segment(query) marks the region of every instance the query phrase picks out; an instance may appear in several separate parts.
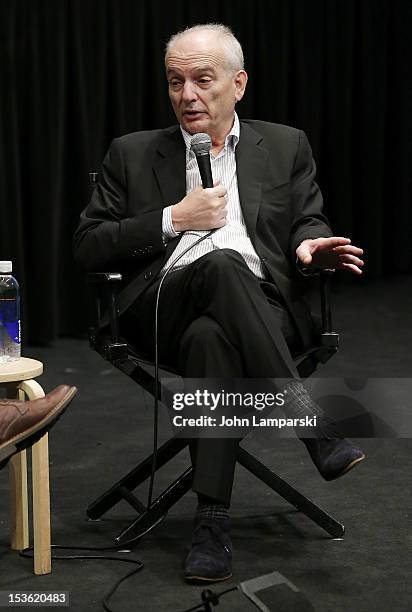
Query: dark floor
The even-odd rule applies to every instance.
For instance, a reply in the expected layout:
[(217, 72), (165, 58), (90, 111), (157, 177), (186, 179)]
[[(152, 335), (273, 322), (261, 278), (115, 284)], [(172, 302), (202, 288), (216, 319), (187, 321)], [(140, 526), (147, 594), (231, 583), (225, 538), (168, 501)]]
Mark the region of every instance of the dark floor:
[[(320, 479), (299, 440), (278, 439), (273, 444), (266, 435), (263, 439), (246, 440), (243, 444), (271, 467), (337, 517), (347, 527), (344, 540), (332, 540), (319, 528), (239, 467), (236, 476), (232, 507), (234, 556), (233, 579), (213, 588), (219, 591), (251, 578), (277, 570), (296, 585), (317, 612), (369, 612), (408, 611), (412, 609), (410, 512), (411, 504), (412, 442), (408, 439), (359, 440), (367, 455), (367, 461), (341, 480), (327, 483)], [(32, 348), (24, 354), (43, 360), (46, 372), (39, 380), (47, 391), (60, 382), (74, 383), (79, 389), (78, 396), (50, 435), (50, 441), (53, 543), (59, 544), (110, 546), (115, 536), (135, 515), (125, 503), (110, 511), (101, 522), (87, 522), (85, 510), (90, 502), (151, 450), (152, 403), (134, 384), (92, 352), (83, 340), (62, 339), (52, 348)], [(337, 287), (334, 297), (335, 322), (342, 335), (341, 351), (323, 370), (322, 376), (410, 377), (412, 369), (412, 277), (404, 275), (390, 280)], [(162, 525), (144, 539), (129, 556), (144, 561), (145, 568), (121, 586), (112, 603), (115, 611), (180, 611), (200, 603), (201, 587), (187, 586), (182, 579), (182, 562), (190, 537), (190, 528), (195, 502), (193, 494), (189, 494), (174, 507)], [(32, 575), (32, 562), (9, 550), (8, 480), (7, 469), (0, 474), (0, 553), (1, 567), (0, 590), (70, 591), (71, 611), (101, 610), (101, 600), (116, 580), (132, 568), (124, 563), (105, 560), (54, 561), (52, 574), (40, 578)], [(156, 483), (157, 491), (189, 463), (185, 452), (160, 471)], [(221, 600), (218, 611), (256, 609), (237, 593), (230, 593)], [(284, 612), (310, 609), (309, 604), (298, 606), (296, 597), (288, 601), (273, 590), (271, 600), (284, 602), (275, 609)], [(167, 417), (162, 414), (161, 439), (167, 434)]]

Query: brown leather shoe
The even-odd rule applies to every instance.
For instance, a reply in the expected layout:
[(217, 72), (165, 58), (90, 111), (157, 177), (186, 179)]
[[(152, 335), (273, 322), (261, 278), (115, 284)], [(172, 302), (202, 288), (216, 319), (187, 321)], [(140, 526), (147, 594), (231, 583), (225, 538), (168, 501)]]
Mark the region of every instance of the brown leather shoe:
[(65, 410), (77, 392), (77, 388), (64, 385), (60, 385), (43, 398), (30, 401), (24, 401), (9, 399), (0, 399), (0, 469), (6, 464), (12, 455), (30, 446), (44, 435), (58, 419)]

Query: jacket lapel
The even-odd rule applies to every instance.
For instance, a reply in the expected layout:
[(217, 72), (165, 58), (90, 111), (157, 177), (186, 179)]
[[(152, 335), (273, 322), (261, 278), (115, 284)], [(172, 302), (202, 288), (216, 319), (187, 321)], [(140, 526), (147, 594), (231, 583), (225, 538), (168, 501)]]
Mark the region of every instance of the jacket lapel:
[(164, 206), (175, 204), (181, 200), (186, 194), (186, 154), (184, 141), (179, 126), (173, 126), (170, 130), (166, 130), (159, 140), (156, 157), (153, 168), (159, 187), (162, 197), (162, 202)]
[(240, 203), (248, 232), (253, 244), (255, 242), (256, 228), (256, 223), (261, 200), (262, 186), (268, 154), (268, 150), (262, 144), (263, 137), (246, 123), (241, 122), (240, 137), (236, 150), (237, 176)]
[[(162, 198), (162, 203), (164, 207), (175, 204), (183, 199), (186, 194), (186, 150), (184, 142), (179, 126), (173, 126), (163, 134), (157, 149), (157, 156), (154, 163), (153, 168), (156, 179), (158, 183)], [(180, 240), (183, 234), (182, 234), (168, 242), (164, 256), (164, 262), (168, 259)]]

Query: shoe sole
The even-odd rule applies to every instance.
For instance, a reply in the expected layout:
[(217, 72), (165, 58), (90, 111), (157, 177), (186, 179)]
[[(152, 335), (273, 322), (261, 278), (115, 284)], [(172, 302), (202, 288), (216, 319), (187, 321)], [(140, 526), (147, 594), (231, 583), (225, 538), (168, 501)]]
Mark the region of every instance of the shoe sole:
[(214, 578), (210, 577), (194, 576), (185, 576), (185, 580), (192, 582), (219, 582), (230, 579), (232, 577), (232, 573), (224, 577)]
[(355, 467), (355, 466), (366, 458), (364, 454), (360, 457), (359, 457), (351, 462), (338, 474), (332, 478), (327, 479), (330, 481), (335, 480), (345, 475), (346, 474)]
[(52, 426), (60, 417), (65, 411), (67, 407), (77, 392), (77, 388), (73, 386), (56, 406), (40, 421), (32, 427), (17, 435), (1, 445), (0, 446), (0, 469), (4, 467), (13, 455), (26, 449), (31, 446), (47, 433)]

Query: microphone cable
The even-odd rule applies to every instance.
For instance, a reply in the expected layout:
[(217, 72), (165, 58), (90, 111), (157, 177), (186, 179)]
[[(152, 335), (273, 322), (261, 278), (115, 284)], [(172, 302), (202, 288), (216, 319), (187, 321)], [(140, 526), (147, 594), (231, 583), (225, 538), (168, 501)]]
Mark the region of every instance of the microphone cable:
[[(89, 555), (81, 554), (61, 555), (52, 553), (51, 558), (54, 560), (98, 560), (119, 561), (124, 563), (133, 564), (135, 567), (130, 571), (119, 579), (116, 582), (110, 590), (104, 597), (102, 601), (103, 608), (108, 612), (115, 612), (108, 604), (121, 583), (136, 574), (144, 568), (143, 562), (137, 559), (132, 559), (119, 556), (105, 555), (101, 554)], [(125, 550), (119, 550), (119, 546), (115, 547), (100, 547), (72, 546), (56, 545), (52, 544), (50, 548), (61, 550), (89, 551), (106, 552), (131, 553), (131, 551)], [(32, 559), (34, 555), (33, 547), (29, 547), (19, 552), (19, 556)]]
[[(211, 236), (219, 227), (209, 231), (201, 237), (183, 251), (179, 256), (174, 259), (164, 273), (160, 280), (156, 295), (155, 314), (155, 384), (154, 407), (153, 440), (153, 457), (148, 495), (147, 508), (150, 508), (152, 500), (157, 458), (158, 444), (158, 422), (159, 400), (159, 365), (158, 342), (158, 316), (160, 292), (164, 281), (169, 273), (183, 256), (200, 243)], [(213, 178), (210, 161), (210, 151), (212, 144), (210, 136), (205, 133), (198, 133), (192, 136), (191, 143), (191, 148), (195, 155), (197, 162), (202, 184), (204, 188), (213, 188)]]
[(239, 590), (239, 586), (235, 586), (217, 593), (209, 589), (203, 590), (201, 594), (202, 603), (200, 603), (190, 608), (184, 610), (181, 612), (198, 612), (196, 611), (212, 612), (212, 606), (215, 607), (220, 603), (220, 597), (230, 592)]
[[(60, 555), (52, 552), (51, 559), (56, 560), (85, 560), (92, 559), (114, 561), (118, 561), (135, 565), (134, 569), (129, 572), (116, 581), (114, 585), (104, 597), (101, 604), (106, 612), (115, 612), (109, 605), (110, 600), (121, 584), (129, 578), (136, 574), (144, 568), (144, 563), (137, 559), (129, 559), (124, 557), (99, 554), (93, 555), (76, 554), (68, 555)], [(55, 544), (51, 544), (51, 549), (58, 550), (89, 551), (94, 551), (100, 553), (106, 552), (129, 553), (132, 551), (125, 549), (129, 542), (127, 542), (122, 545), (107, 547), (79, 546), (71, 546)], [(34, 550), (32, 546), (18, 552), (20, 557), (33, 559), (34, 555)], [(152, 530), (152, 528), (164, 520), (165, 516), (148, 528), (139, 536), (142, 537)]]
[(158, 423), (159, 401), (159, 361), (158, 338), (158, 315), (160, 295), (161, 289), (167, 276), (181, 258), (193, 248), (212, 235), (218, 228), (211, 230), (197, 240), (183, 251), (179, 256), (175, 258), (164, 272), (157, 289), (155, 307), (155, 383), (154, 406), (153, 435), (153, 455), (147, 505), (147, 509), (151, 506), (152, 500), (157, 458), (158, 444)]
[[(84, 555), (80, 554), (66, 555), (60, 555), (52, 554), (52, 560), (87, 560), (92, 559), (99, 560), (118, 561), (135, 565), (136, 567), (117, 580), (115, 584), (111, 588), (102, 601), (102, 606), (106, 612), (115, 612), (109, 605), (111, 599), (121, 584), (136, 574), (144, 568), (144, 563), (136, 559), (129, 559), (117, 556), (93, 555)], [(235, 586), (218, 593), (216, 593), (208, 589), (202, 591), (201, 596), (202, 602), (182, 612), (189, 612), (202, 611), (211, 612), (212, 606), (217, 606), (219, 602), (220, 597), (230, 592), (238, 590), (238, 586)], [(119, 550), (119, 547), (96, 547), (56, 545), (52, 544), (51, 549), (66, 550), (106, 552), (115, 551), (119, 553), (127, 553), (132, 552), (127, 550)], [(20, 557), (33, 559), (34, 555), (33, 546), (18, 552)], [(142, 533), (142, 537), (153, 528), (149, 527), (146, 532)]]

